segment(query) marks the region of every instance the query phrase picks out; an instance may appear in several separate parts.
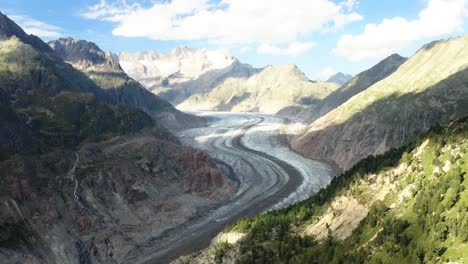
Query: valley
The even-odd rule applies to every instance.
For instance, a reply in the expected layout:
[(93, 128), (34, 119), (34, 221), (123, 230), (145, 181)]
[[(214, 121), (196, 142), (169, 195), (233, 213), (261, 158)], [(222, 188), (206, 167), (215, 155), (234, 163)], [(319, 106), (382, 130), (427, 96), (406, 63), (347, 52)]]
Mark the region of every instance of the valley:
[(196, 251), (208, 246), (212, 238), (228, 224), (232, 223), (242, 217), (252, 216), (269, 210), (283, 208), (304, 199), (329, 184), (334, 176), (330, 167), (322, 163), (306, 159), (278, 143), (277, 135), (280, 129), (288, 120), (284, 118), (271, 115), (248, 113), (210, 112), (191, 112), (208, 120), (208, 126), (181, 131), (177, 135), (183, 143), (204, 150), (222, 166), (227, 166), (231, 174), (231, 178), (238, 182), (239, 188), (234, 198), (222, 204), (216, 205), (202, 210), (188, 221), (169, 230), (145, 242), (144, 246), (130, 251), (125, 258), (129, 263), (165, 263), (176, 257)]
[[(384, 18), (380, 24), (366, 24), (359, 36), (356, 30), (343, 31), (345, 24), (364, 19), (356, 0), (266, 1), (157, 1), (93, 0), (71, 6), (68, 13), (45, 2), (30, 14), (19, 15), (23, 5), (0, 8), (0, 208), (0, 264), (100, 264), (195, 264), (428, 263), (468, 263), (468, 35), (463, 21), (468, 20), (468, 0), (422, 0), (427, 6), (411, 18)], [(413, 5), (400, 3), (402, 10), (416, 10)], [(432, 23), (444, 20), (441, 26)]]

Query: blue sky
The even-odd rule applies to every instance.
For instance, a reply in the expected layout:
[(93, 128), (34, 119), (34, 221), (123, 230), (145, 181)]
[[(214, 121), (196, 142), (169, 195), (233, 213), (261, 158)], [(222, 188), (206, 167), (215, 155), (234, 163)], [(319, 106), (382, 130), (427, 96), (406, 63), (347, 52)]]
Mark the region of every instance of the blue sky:
[(132, 52), (151, 49), (161, 52), (167, 52), (179, 45), (213, 49), (226, 49), (243, 62), (259, 67), (292, 63), (296, 64), (312, 79), (323, 78), (337, 71), (354, 74), (366, 69), (392, 53), (396, 52), (404, 56), (410, 56), (423, 44), (433, 40), (464, 34), (467, 28), (468, 0), (308, 0), (163, 0), (134, 1), (130, 0), (76, 0), (72, 1), (54, 0), (43, 1), (31, 0), (1, 0), (0, 10), (10, 16), (29, 33), (35, 33), (45, 40), (70, 36), (95, 42), (103, 49), (114, 52), (125, 51)]

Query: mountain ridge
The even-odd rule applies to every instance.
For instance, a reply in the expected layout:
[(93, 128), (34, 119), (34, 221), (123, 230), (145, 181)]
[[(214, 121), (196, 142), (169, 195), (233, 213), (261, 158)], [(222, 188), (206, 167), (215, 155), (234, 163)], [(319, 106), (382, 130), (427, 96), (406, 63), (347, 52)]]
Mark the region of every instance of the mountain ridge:
[(341, 72), (339, 72), (329, 77), (326, 81), (327, 82), (332, 82), (337, 83), (341, 85), (342, 85), (349, 81), (354, 76), (347, 74), (345, 74)]
[(203, 121), (199, 118), (187, 115), (177, 110), (169, 103), (148, 91), (136, 81), (131, 78), (123, 71), (117, 58), (112, 53), (102, 51), (95, 43), (71, 38), (62, 38), (48, 43), (59, 57), (87, 75), (101, 87), (119, 103), (121, 103), (135, 106), (145, 111), (161, 122), (171, 130), (177, 130), (186, 127), (202, 125)]
[(385, 78), (395, 71), (406, 59), (397, 54), (393, 54), (378, 63), (370, 68), (360, 73), (353, 77), (345, 83), (315, 104), (310, 106), (304, 105), (292, 106), (286, 107), (277, 114), (288, 117), (293, 117), (300, 116), (302, 121), (306, 123), (310, 123), (342, 104), (353, 96), (358, 94), (377, 82)]
[(467, 75), (468, 56), (465, 51), (468, 40), (468, 34), (461, 37), (439, 42), (427, 49), (422, 49), (402, 64), (392, 74), (352, 97), (344, 103), (313, 122), (302, 134), (295, 137), (291, 143), (294, 148), (310, 158), (324, 160), (336, 164), (345, 170), (366, 156), (380, 154), (392, 147), (399, 147), (418, 135), (426, 131), (437, 122), (443, 124), (458, 115), (464, 114), (467, 110), (468, 100)]
[[(205, 73), (211, 70), (222, 69), (231, 65), (235, 59), (228, 54), (222, 51), (212, 51), (205, 49), (198, 49), (185, 46), (180, 46), (175, 48), (168, 53), (159, 53), (153, 50), (141, 51), (135, 53), (121, 52), (117, 55), (122, 66), (126, 73), (136, 80), (141, 82), (149, 91), (153, 90), (162, 84), (163, 80), (168, 80), (169, 83), (177, 83), (185, 81), (193, 80)], [(170, 78), (175, 74), (181, 75), (181, 78)]]
[(4, 38), (9, 38), (15, 36), (22, 40), (25, 43), (30, 45), (43, 52), (53, 53), (49, 46), (43, 42), (40, 38), (34, 35), (30, 35), (25, 33), (20, 27), (0, 11), (0, 36)]
[(339, 87), (339, 85), (334, 83), (327, 83), (311, 81), (307, 77), (295, 64), (288, 64), (277, 66), (268, 66), (247, 78), (228, 78), (215, 87), (209, 92), (193, 95), (177, 106), (182, 109), (214, 110), (231, 111), (250, 111), (274, 114), (284, 108), (292, 105), (309, 104), (314, 104)]

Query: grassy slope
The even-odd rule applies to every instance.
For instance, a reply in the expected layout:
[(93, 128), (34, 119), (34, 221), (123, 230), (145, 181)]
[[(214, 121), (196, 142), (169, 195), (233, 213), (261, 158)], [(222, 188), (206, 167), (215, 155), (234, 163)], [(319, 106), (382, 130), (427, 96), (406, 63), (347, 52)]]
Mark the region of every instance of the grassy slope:
[[(468, 155), (468, 117), (451, 123), (448, 128), (435, 128), (416, 142), (398, 150), (392, 150), (381, 156), (367, 158), (360, 162), (350, 170), (334, 180), (329, 186), (307, 200), (283, 210), (269, 213), (240, 221), (225, 230), (247, 233), (247, 238), (234, 246), (224, 246), (217, 260), (222, 260), (224, 256), (233, 256), (228, 252), (241, 252), (235, 257), (239, 263), (420, 263), (436, 263), (450, 260), (463, 262), (468, 260), (468, 224), (467, 220), (468, 190)], [(354, 226), (352, 234), (344, 238), (337, 239), (340, 227), (334, 227), (332, 223), (337, 218), (348, 217), (333, 209), (336, 201), (343, 197), (355, 199), (369, 211), (358, 225)], [(330, 223), (320, 230), (322, 239), (316, 241), (308, 230), (332, 211)], [(384, 197), (379, 197), (385, 187)]]
[(267, 67), (260, 72), (247, 79), (243, 78), (232, 78), (228, 79), (208, 93), (202, 94), (196, 94), (190, 97), (179, 105), (178, 107), (185, 109), (221, 110), (244, 111), (255, 111), (267, 113), (275, 113), (287, 106), (300, 105), (312, 103), (325, 97), (333, 91), (338, 88), (338, 84), (331, 83), (311, 82), (306, 77), (295, 65), (285, 65), (278, 67)]
[(337, 107), (348, 100), (355, 95), (363, 91), (377, 82), (385, 78), (391, 74), (402, 64), (407, 60), (397, 54), (393, 54), (380, 62), (368, 70), (358, 74), (338, 89), (322, 100), (320, 106), (323, 108), (320, 111), (322, 115)]
[(370, 87), (363, 92), (353, 97), (345, 103), (335, 109), (327, 119), (333, 119), (333, 123), (337, 124), (342, 123), (349, 119), (356, 113), (364, 110), (375, 102), (393, 95), (397, 96), (412, 93), (420, 93), (452, 75), (457, 73), (468, 67), (468, 50), (466, 46), (468, 42), (468, 35), (454, 39), (443, 40), (433, 45), (429, 44), (425, 46), (401, 66), (398, 69), (394, 74)]
[(394, 53), (369, 69), (362, 72), (352, 78), (337, 89), (321, 100), (317, 104), (290, 106), (281, 110), (278, 114), (286, 116), (299, 117), (306, 122), (310, 123), (320, 117), (342, 104), (354, 96), (368, 88), (377, 82), (387, 77), (397, 69), (406, 59)]
[(291, 143), (294, 148), (310, 158), (323, 160), (335, 163), (345, 170), (366, 156), (380, 154), (393, 147), (400, 147), (438, 123), (444, 124), (457, 116), (467, 113), (468, 97), (468, 51), (466, 47), (468, 43), (468, 34), (461, 37), (440, 41), (425, 46), (402, 65), (394, 73), (351, 98), (341, 105), (315, 121), (307, 128), (305, 132), (295, 137)]
[(100, 98), (104, 99), (104, 92), (82, 73), (73, 69), (73, 67), (65, 63), (50, 53), (40, 51), (29, 45), (24, 43), (19, 39), (14, 36), (12, 38), (0, 40), (0, 83), (6, 94), (11, 95), (35, 91), (50, 95), (54, 95), (63, 90), (77, 92), (89, 92), (94, 94)]

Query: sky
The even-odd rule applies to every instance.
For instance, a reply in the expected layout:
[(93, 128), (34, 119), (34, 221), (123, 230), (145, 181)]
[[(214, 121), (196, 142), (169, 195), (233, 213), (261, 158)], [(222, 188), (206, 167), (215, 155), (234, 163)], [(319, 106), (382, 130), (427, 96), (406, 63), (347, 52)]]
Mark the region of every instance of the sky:
[(37, 35), (46, 41), (69, 36), (94, 42), (102, 49), (117, 53), (121, 51), (133, 52), (150, 49), (165, 54), (177, 46), (185, 45), (190, 47), (225, 50), (241, 61), (260, 68), (269, 65), (296, 64), (311, 79), (325, 79), (337, 72), (356, 74), (372, 66), (393, 53), (398, 53), (403, 56), (410, 56), (426, 43), (431, 41), (465, 34), (467, 29), (468, 9), (468, 0), (256, 0), (75, 0), (71, 1), (55, 0), (0, 0), (0, 11), (18, 23), (28, 33)]

